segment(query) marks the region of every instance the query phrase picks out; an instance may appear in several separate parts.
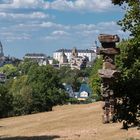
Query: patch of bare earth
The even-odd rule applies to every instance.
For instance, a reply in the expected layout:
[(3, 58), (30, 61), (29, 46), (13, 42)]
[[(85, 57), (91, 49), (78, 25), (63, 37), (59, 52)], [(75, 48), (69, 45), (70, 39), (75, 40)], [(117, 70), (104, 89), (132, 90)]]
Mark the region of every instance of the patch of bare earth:
[(30, 115), (17, 117), (8, 118), (4, 119), (0, 119), (0, 139), (7, 140), (51, 140), (55, 139), (62, 140), (125, 140), (129, 139), (133, 137), (134, 138), (140, 139), (140, 131), (135, 128), (131, 128), (128, 130), (129, 131), (120, 129), (122, 125), (121, 123), (103, 124), (102, 125), (101, 115), (102, 117), (101, 101), (96, 103), (80, 105), (67, 105), (54, 107), (52, 112), (48, 112)]

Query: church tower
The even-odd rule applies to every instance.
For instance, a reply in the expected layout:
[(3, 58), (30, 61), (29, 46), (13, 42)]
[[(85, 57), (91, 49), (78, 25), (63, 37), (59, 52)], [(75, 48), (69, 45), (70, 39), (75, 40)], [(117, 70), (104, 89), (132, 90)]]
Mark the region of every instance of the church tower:
[(60, 56), (60, 64), (67, 63), (68, 63), (68, 61), (67, 57), (64, 52), (64, 50), (62, 50), (62, 52)]
[(72, 57), (78, 57), (78, 52), (76, 48), (74, 47), (72, 51)]
[(2, 43), (0, 41), (0, 57), (3, 57), (4, 56)]

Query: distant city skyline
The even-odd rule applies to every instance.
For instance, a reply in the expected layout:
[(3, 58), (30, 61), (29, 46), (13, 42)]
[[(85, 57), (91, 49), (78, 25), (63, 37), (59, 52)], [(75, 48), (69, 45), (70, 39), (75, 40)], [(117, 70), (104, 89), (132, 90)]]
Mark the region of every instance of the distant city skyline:
[(14, 56), (18, 58), (22, 58), (27, 53), (43, 53), (48, 56), (52, 56), (53, 52), (61, 48), (67, 49), (75, 47), (78, 49), (90, 49), (94, 44), (96, 39), (98, 42), (98, 35), (102, 33), (111, 34), (118, 34), (122, 38), (127, 38), (129, 33), (124, 33), (121, 29), (116, 23), (118, 20), (123, 19), (124, 11), (121, 7), (112, 5), (110, 0), (0, 0), (0, 40), (2, 43), (5, 55)]

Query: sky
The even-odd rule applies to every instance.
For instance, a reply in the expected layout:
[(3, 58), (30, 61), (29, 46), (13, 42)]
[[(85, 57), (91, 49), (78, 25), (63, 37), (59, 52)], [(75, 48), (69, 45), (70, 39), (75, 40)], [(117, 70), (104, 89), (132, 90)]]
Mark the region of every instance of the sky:
[(74, 46), (78, 49), (90, 49), (95, 45), (95, 41), (97, 41), (99, 46), (98, 38), (99, 34), (118, 34), (122, 38), (128, 38), (128, 33), (124, 33), (121, 29), (121, 27), (116, 24), (117, 21), (123, 18), (125, 11), (121, 7), (112, 5), (111, 0), (0, 0), (0, 40), (3, 46), (4, 54), (12, 56), (19, 58), (23, 58), (26, 53), (43, 53), (48, 56), (52, 56), (53, 52), (57, 50), (62, 48), (67, 49), (72, 49)]

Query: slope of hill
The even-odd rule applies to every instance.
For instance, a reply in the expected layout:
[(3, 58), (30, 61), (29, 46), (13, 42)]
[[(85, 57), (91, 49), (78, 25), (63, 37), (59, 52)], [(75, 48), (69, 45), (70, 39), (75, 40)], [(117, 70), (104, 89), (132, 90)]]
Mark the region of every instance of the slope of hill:
[(130, 128), (128, 131), (120, 129), (122, 124), (120, 123), (106, 124), (102, 124), (101, 117), (102, 113), (101, 106), (101, 102), (97, 102), (97, 103), (88, 104), (84, 105), (67, 105), (54, 107), (52, 112), (48, 112), (35, 114), (31, 115), (16, 117), (8, 118), (4, 119), (0, 119), (0, 139), (7, 140), (51, 140), (55, 139), (62, 140), (128, 140), (133, 137), (133, 138), (137, 138), (137, 140), (140, 138), (140, 131), (135, 128)]

